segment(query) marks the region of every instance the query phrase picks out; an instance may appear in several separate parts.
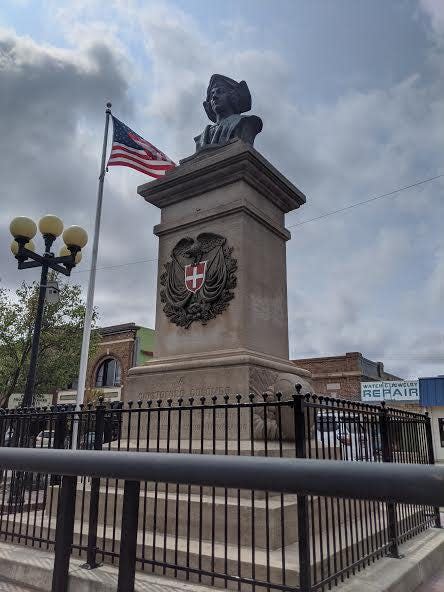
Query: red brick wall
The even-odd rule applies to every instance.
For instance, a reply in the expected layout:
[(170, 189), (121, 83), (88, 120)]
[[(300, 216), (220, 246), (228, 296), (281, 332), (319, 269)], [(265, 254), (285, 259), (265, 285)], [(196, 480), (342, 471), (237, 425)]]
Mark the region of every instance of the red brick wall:
[(303, 368), (310, 370), (313, 374), (340, 373), (354, 371), (360, 371), (360, 364), (361, 354), (358, 352), (352, 352), (341, 356), (337, 356), (303, 359), (293, 360), (294, 363)]
[(312, 374), (315, 393), (354, 400), (360, 400), (361, 382), (388, 380), (400, 380), (402, 379), (386, 372), (382, 363), (373, 361), (366, 358), (359, 352), (349, 352), (344, 355), (316, 358), (293, 360), (296, 365), (309, 370)]
[(316, 394), (325, 395), (353, 400), (360, 400), (361, 364), (362, 355), (358, 352), (351, 352), (340, 356), (334, 356), (293, 360), (295, 365), (310, 371), (312, 375), (311, 381), (313, 385)]
[(402, 379), (385, 371), (382, 363), (373, 361), (366, 358), (359, 352), (349, 352), (344, 355), (293, 360), (295, 365), (308, 370), (312, 373), (312, 382), (316, 394), (325, 395), (353, 400), (360, 400), (361, 382), (389, 380), (402, 380)]
[[(321, 378), (314, 375), (311, 380), (313, 384), (315, 394), (331, 396), (337, 398), (342, 398), (352, 400), (360, 400), (361, 384), (360, 376), (336, 376), (328, 378)], [(331, 386), (339, 384), (339, 388)]]
[(102, 335), (100, 343), (96, 355), (88, 362), (87, 381), (86, 388), (93, 388), (95, 384), (96, 373), (102, 361), (110, 357), (117, 359), (121, 366), (121, 371), (122, 391), (121, 396), (123, 401), (126, 378), (128, 371), (133, 365), (133, 356), (135, 337), (135, 331), (128, 331), (124, 332), (109, 335)]

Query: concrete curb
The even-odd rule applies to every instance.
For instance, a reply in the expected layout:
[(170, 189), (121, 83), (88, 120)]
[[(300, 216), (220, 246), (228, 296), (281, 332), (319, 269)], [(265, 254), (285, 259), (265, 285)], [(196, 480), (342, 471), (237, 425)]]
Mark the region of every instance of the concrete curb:
[[(402, 559), (382, 558), (335, 588), (338, 592), (412, 592), (431, 577), (443, 565), (444, 551), (444, 530), (430, 529), (401, 546), (400, 550), (406, 556)], [(54, 556), (51, 552), (7, 543), (0, 543), (0, 575), (1, 579), (17, 586), (22, 585), (31, 590), (42, 592), (49, 592), (51, 588), (52, 572)], [(69, 580), (69, 592), (117, 592), (117, 568), (106, 565), (91, 571), (81, 568), (83, 561), (72, 558)], [(136, 592), (209, 592), (215, 588), (160, 576), (146, 574), (139, 571), (136, 575)]]
[[(4, 581), (8, 581), (16, 585), (22, 585), (39, 592), (49, 592), (51, 589), (54, 555), (50, 552), (2, 542), (0, 546), (0, 578)], [(117, 588), (118, 570), (114, 566), (105, 565), (90, 571), (80, 567), (85, 562), (71, 557), (69, 580), (69, 592), (116, 592)], [(202, 586), (195, 583), (148, 574), (138, 571), (136, 575), (136, 592), (207, 592), (214, 591), (213, 587)]]
[(418, 587), (429, 579), (442, 567), (444, 558), (444, 529), (436, 529), (432, 528), (400, 546), (400, 552), (405, 556), (401, 559), (395, 559), (386, 557), (379, 560), (357, 573), (335, 589), (339, 592), (414, 592)]

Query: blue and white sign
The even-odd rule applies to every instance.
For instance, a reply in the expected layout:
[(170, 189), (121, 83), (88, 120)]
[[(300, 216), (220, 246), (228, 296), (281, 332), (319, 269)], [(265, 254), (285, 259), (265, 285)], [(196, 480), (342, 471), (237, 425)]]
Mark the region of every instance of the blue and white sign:
[(419, 381), (395, 381), (369, 382), (361, 383), (361, 401), (366, 402), (399, 401), (409, 402), (419, 401)]

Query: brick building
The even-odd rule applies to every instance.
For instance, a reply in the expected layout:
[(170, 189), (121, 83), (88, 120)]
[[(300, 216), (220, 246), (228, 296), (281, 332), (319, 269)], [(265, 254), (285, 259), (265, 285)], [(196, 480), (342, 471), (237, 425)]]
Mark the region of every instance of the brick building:
[(344, 355), (292, 360), (297, 366), (309, 370), (312, 374), (312, 382), (316, 394), (355, 400), (360, 400), (361, 382), (389, 380), (401, 380), (403, 379), (385, 371), (383, 362), (375, 362), (366, 358), (359, 352), (348, 352)]
[[(103, 391), (105, 398), (112, 400), (119, 400), (123, 399), (126, 377), (129, 369), (134, 366), (142, 364), (153, 356), (154, 342), (154, 330), (131, 323), (128, 323), (99, 328), (100, 340), (96, 354), (88, 363), (86, 389), (99, 389)], [(58, 392), (58, 403), (74, 403), (76, 398), (75, 383), (71, 389)]]

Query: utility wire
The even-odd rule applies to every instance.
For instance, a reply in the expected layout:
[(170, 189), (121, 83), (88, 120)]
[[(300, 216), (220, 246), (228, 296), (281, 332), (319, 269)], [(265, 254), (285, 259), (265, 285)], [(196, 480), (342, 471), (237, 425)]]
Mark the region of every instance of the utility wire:
[[(141, 260), (112, 265), (99, 267), (96, 267), (96, 270), (105, 270), (128, 266), (147, 262), (155, 262), (158, 260), (156, 259), (143, 259), (145, 260)], [(71, 274), (78, 273), (84, 273), (90, 271), (90, 269), (83, 269), (79, 270), (75, 270), (71, 272)]]
[[(322, 219), (341, 212), (385, 198), (393, 196), (401, 192), (424, 184), (435, 180), (444, 177), (444, 173), (439, 175), (418, 181), (412, 184), (398, 188), (389, 192), (371, 197), (365, 200), (351, 204), (342, 208), (330, 211), (315, 217), (288, 226), (287, 228), (292, 228), (301, 226), (308, 223)], [(152, 262), (156, 262), (157, 258), (155, 259), (146, 259), (118, 264), (107, 266), (97, 267), (96, 270), (105, 270), (112, 269), (143, 263)], [(73, 270), (73, 274), (89, 272), (91, 269), (83, 269), (81, 270)]]
[(391, 191), (386, 193), (375, 196), (359, 202), (353, 203), (345, 207), (330, 211), (307, 220), (288, 226), (288, 228), (293, 228), (318, 220), (323, 219), (329, 216), (363, 205), (373, 202), (377, 200), (389, 197), (406, 190), (435, 180), (444, 176), (444, 174), (439, 174), (439, 175), (418, 181), (414, 183)]
[[(431, 354), (424, 353), (412, 354), (402, 354), (388, 352), (384, 353), (366, 352), (365, 357), (384, 359), (408, 360), (425, 359), (430, 360), (434, 363), (444, 360), (444, 351)], [(324, 356), (317, 356), (309, 352), (297, 352), (291, 354), (292, 358), (297, 357), (301, 359), (312, 359), (313, 357), (337, 357), (333, 354)]]

